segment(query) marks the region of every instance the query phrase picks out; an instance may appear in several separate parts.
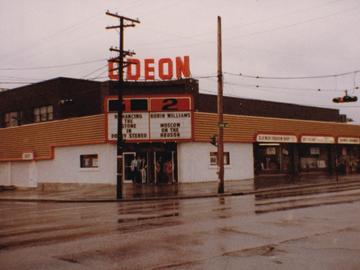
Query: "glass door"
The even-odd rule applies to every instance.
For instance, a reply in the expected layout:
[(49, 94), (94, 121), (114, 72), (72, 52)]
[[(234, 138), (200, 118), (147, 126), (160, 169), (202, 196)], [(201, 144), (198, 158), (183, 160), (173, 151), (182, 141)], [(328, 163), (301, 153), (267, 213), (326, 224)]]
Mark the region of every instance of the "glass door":
[(132, 161), (136, 158), (136, 153), (134, 152), (127, 152), (123, 153), (123, 180), (127, 182), (131, 182), (133, 180), (133, 176), (134, 172), (131, 169), (131, 165)]
[(175, 181), (175, 155), (176, 155), (175, 151), (170, 151), (172, 152), (154, 152), (154, 174), (155, 183), (157, 184), (161, 184), (174, 183)]

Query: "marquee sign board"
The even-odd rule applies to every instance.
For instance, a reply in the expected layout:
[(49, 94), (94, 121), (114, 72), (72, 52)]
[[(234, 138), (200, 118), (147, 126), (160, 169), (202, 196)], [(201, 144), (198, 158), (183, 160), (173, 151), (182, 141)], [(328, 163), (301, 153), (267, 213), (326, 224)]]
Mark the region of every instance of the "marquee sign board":
[[(124, 97), (122, 107), (123, 105), (123, 138), (128, 142), (165, 141), (192, 140), (192, 98), (189, 96), (172, 96), (168, 97), (158, 96), (150, 97)], [(118, 101), (116, 97), (107, 97), (105, 109), (107, 120), (107, 141), (117, 141), (117, 112)]]
[(180, 111), (178, 112), (158, 112), (154, 113), (154, 112), (150, 113), (150, 137), (157, 140), (166, 139), (173, 139), (175, 140), (181, 138), (185, 139), (186, 138), (191, 138), (191, 112)]

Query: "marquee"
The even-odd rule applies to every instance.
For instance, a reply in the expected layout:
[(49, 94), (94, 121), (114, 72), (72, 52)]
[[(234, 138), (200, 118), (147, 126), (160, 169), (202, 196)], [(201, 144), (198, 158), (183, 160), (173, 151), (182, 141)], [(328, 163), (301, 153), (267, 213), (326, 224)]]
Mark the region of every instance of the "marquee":
[[(127, 96), (123, 98), (123, 117), (122, 121), (123, 127), (123, 139), (129, 142), (164, 141), (175, 141), (192, 140), (192, 121), (193, 117), (192, 113), (193, 109), (192, 96), (153, 96), (147, 97)], [(106, 120), (107, 120), (106, 137), (108, 141), (117, 141), (117, 112), (118, 101), (117, 97), (108, 97), (105, 104)]]

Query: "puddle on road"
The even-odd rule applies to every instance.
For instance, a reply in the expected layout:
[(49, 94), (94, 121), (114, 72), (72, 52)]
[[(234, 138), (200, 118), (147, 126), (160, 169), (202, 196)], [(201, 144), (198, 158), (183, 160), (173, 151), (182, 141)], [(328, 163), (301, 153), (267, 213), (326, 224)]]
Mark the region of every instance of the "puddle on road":
[(79, 264), (79, 261), (74, 258), (70, 257), (54, 257), (57, 259), (71, 263), (78, 264)]
[(232, 227), (222, 227), (217, 230), (218, 233), (223, 234), (235, 234), (251, 236), (263, 238), (267, 238), (260, 234), (250, 232), (242, 231), (236, 229)]
[(124, 223), (136, 221), (143, 221), (150, 220), (173, 217), (179, 217), (179, 212), (177, 212), (173, 213), (160, 215), (148, 216), (142, 216), (130, 218), (122, 218), (118, 219), (118, 223)]
[(263, 256), (278, 256), (276, 255), (287, 253), (285, 250), (280, 249), (275, 245), (265, 245), (267, 246), (263, 246), (237, 251), (225, 253), (224, 256), (240, 257), (244, 257)]

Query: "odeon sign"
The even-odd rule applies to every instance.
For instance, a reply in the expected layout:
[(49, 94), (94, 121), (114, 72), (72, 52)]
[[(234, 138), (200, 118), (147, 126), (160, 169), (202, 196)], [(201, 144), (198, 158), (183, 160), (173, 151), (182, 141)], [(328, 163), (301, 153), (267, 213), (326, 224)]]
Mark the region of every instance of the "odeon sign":
[[(166, 80), (186, 78), (190, 77), (190, 60), (188, 55), (183, 57), (176, 57), (175, 60), (168, 58), (162, 58), (156, 61), (152, 58), (144, 59), (143, 61), (134, 58), (126, 59), (127, 64), (126, 69), (126, 80), (131, 81), (136, 81), (141, 79), (150, 80), (160, 79), (161, 80)], [(108, 59), (108, 76), (110, 80), (118, 80), (117, 67), (116, 68), (117, 59)]]

